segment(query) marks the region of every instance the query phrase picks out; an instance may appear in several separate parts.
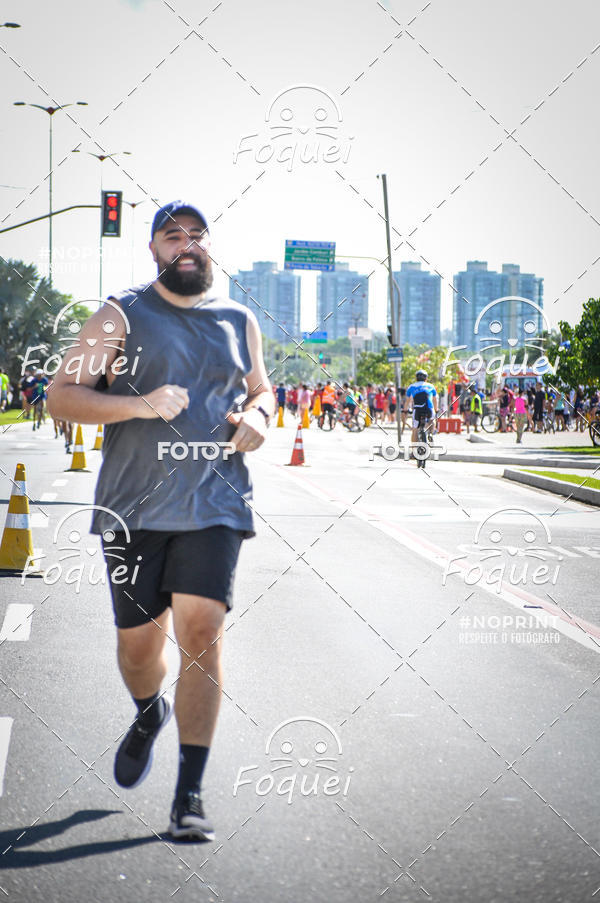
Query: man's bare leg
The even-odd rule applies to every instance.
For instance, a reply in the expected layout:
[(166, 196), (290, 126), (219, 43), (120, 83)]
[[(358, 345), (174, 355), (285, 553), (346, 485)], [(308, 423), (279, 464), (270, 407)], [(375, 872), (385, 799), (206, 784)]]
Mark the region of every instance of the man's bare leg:
[(221, 664), (222, 630), (227, 607), (222, 603), (205, 597), (173, 593), (172, 602), (175, 636), (181, 651), (181, 669), (176, 693), (175, 710), (181, 744), (209, 747), (214, 733), (220, 704), (222, 679)]
[(137, 627), (118, 629), (118, 643), (117, 654), (119, 667), (124, 681), (132, 696), (137, 699), (150, 697), (159, 691), (162, 682), (167, 672), (167, 668), (164, 650), (170, 612), (168, 608), (152, 621)]

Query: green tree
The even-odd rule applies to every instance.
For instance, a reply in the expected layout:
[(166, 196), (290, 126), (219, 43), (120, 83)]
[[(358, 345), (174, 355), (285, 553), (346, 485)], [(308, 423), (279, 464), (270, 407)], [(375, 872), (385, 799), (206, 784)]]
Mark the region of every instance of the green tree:
[[(402, 381), (403, 386), (407, 386), (414, 381), (415, 374), (418, 369), (423, 369), (428, 373), (429, 379), (439, 391), (446, 388), (452, 377), (452, 372), (448, 373), (443, 379), (439, 377), (440, 368), (446, 357), (447, 349), (441, 346), (431, 347), (423, 344), (417, 346), (403, 345), (404, 360), (401, 365)], [(394, 365), (387, 362), (387, 349), (383, 348), (380, 352), (366, 352), (360, 355), (357, 366), (357, 381), (360, 386), (370, 383), (376, 386), (394, 382)]]
[[(45, 278), (40, 277), (35, 266), (18, 260), (4, 260), (0, 257), (0, 363), (14, 384), (20, 381), (22, 364), (28, 350), (42, 345), (41, 351), (33, 356), (43, 359), (60, 352), (61, 331), (54, 328), (55, 320), (61, 309), (72, 301), (72, 297), (55, 291)], [(89, 317), (90, 311), (79, 303), (69, 310), (69, 321), (77, 320), (83, 322)]]
[(569, 345), (561, 351), (557, 370), (557, 378), (566, 385), (573, 387), (580, 385), (596, 387), (600, 382), (600, 299), (589, 298), (584, 304), (581, 319), (574, 327), (567, 322), (561, 320), (559, 324), (563, 343), (568, 341)]

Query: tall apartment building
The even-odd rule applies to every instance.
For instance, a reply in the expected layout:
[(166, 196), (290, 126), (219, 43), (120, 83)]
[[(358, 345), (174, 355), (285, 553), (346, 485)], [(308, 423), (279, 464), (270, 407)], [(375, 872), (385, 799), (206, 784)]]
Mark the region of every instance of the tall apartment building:
[(284, 344), (290, 341), (285, 331), (294, 339), (300, 339), (300, 276), (288, 271), (279, 271), (275, 262), (261, 261), (253, 263), (252, 270), (239, 271), (230, 278), (229, 294), (231, 298), (249, 307), (256, 315), (261, 331), (265, 337)]
[(441, 342), (440, 312), (441, 280), (439, 275), (422, 270), (420, 262), (403, 261), (399, 271), (392, 273), (400, 289), (401, 299), (401, 323), (400, 338), (401, 344), (426, 344), (430, 346), (438, 346)]
[(350, 327), (369, 327), (369, 284), (367, 276), (350, 269), (347, 262), (336, 262), (336, 270), (332, 272), (319, 272), (317, 280), (317, 329), (327, 331), (329, 341), (348, 336)]
[[(528, 337), (538, 335), (547, 328), (543, 314), (543, 279), (532, 274), (520, 272), (520, 266), (516, 264), (503, 264), (501, 272), (488, 270), (486, 261), (467, 261), (467, 268), (454, 276), (453, 325), (454, 346), (465, 345), (467, 350), (479, 351), (491, 346), (507, 348), (524, 346)], [(499, 301), (510, 296), (524, 300)]]

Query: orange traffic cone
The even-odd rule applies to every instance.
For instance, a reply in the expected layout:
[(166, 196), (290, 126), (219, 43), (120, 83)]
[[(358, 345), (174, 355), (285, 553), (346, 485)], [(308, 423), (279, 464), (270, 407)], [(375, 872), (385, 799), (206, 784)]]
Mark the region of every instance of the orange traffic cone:
[(86, 468), (86, 459), (83, 444), (83, 438), (81, 425), (77, 425), (75, 442), (71, 465), (66, 471), (78, 471), (89, 472)]
[(313, 408), (313, 417), (318, 418), (322, 413), (320, 396), (317, 394), (315, 397)]
[[(17, 464), (5, 525), (0, 546), (0, 571), (21, 572), (30, 564), (34, 556), (32, 532), (30, 527), (29, 506), (26, 488), (26, 481), (25, 468), (23, 464)], [(28, 573), (36, 573), (35, 570), (28, 569)]]
[(298, 426), (297, 432), (294, 443), (291, 460), (288, 466), (293, 466), (304, 465), (305, 463), (302, 438), (302, 427)]
[(284, 418), (283, 414), (284, 410), (282, 406), (280, 406), (278, 412), (278, 417), (276, 425), (276, 427), (284, 427)]
[(91, 450), (102, 450), (103, 438), (103, 424), (99, 424), (97, 429), (97, 433), (96, 435), (95, 442)]
[(307, 429), (310, 427), (310, 421), (308, 408), (304, 408), (304, 410), (301, 424), (302, 428)]

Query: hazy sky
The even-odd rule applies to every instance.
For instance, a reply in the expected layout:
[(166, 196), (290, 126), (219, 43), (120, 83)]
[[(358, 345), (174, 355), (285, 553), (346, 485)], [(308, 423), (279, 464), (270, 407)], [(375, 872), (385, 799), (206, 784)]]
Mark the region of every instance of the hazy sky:
[[(385, 257), (380, 171), (388, 174), (396, 269), (404, 259), (426, 260), (443, 275), (443, 327), (450, 324), (452, 276), (470, 259), (487, 259), (492, 269), (510, 261), (544, 278), (546, 309), (551, 322), (578, 317), (582, 301), (598, 293), (600, 246), (600, 183), (597, 177), (600, 9), (596, 0), (483, 2), (479, 0), (388, 0), (387, 4), (369, 0), (222, 0), (108, 0), (94, 4), (71, 0), (3, 2), (0, 18), (21, 22), (21, 30), (0, 29), (0, 78), (3, 108), (0, 130), (1, 182), (0, 207), (4, 227), (47, 212), (48, 116), (39, 110), (13, 107), (15, 99), (47, 105), (85, 99), (89, 107), (73, 107), (54, 115), (54, 207), (98, 202), (101, 165), (89, 155), (69, 153), (75, 146), (98, 153), (128, 150), (133, 153), (102, 164), (105, 188), (122, 189), (128, 201), (148, 200), (136, 210), (135, 235), (127, 207), (122, 239), (105, 239), (104, 294), (131, 284), (133, 237), (135, 281), (152, 278), (154, 268), (147, 248), (149, 221), (157, 205), (181, 196), (196, 202), (211, 220), (218, 288), (227, 291), (226, 273), (249, 267), (253, 260), (272, 259), (282, 263), (285, 238), (336, 241), (340, 254)], [(98, 212), (89, 210), (63, 214), (54, 220), (55, 285), (81, 299), (97, 297)], [(0, 235), (0, 254), (46, 265), (47, 224)], [(355, 261), (366, 273), (378, 269), (372, 280), (373, 327), (385, 328), (384, 269), (367, 261)], [(310, 304), (303, 315), (303, 329), (316, 325)], [(314, 276), (307, 276), (306, 295), (314, 293)]]

